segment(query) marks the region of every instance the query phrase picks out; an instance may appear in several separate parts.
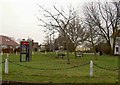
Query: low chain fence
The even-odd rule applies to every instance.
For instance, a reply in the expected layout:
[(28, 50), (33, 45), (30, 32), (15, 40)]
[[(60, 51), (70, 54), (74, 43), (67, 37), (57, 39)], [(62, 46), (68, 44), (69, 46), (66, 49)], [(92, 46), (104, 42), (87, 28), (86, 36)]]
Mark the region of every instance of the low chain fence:
[(2, 61), (0, 64), (6, 63), (5, 62), (5, 61)]
[[(67, 69), (76, 68), (81, 66), (85, 66), (90, 64), (90, 62), (85, 63), (80, 65), (70, 66), (72, 67), (60, 68), (53, 68), (49, 69), (43, 68), (37, 68), (29, 66), (19, 64), (12, 61), (8, 60), (9, 63), (17, 65), (23, 67), (33, 69), (46, 70), (62, 70)], [(120, 70), (120, 68), (110, 69), (111, 68), (106, 68), (96, 64), (97, 63), (93, 63), (93, 65), (101, 69), (108, 71), (116, 71)], [(0, 64), (6, 63), (5, 62), (5, 61), (2, 61)]]
[(10, 63), (23, 67), (30, 69), (34, 69), (43, 70), (61, 70), (68, 69), (77, 68), (77, 67), (89, 65), (89, 62), (79, 65), (71, 66), (72, 67), (60, 68), (50, 68), (52, 69), (48, 68), (37, 68), (29, 66), (23, 65), (16, 63), (15, 63), (11, 61), (9, 61)]
[(89, 62), (83, 63), (85, 64), (75, 65), (70, 67), (60, 68), (41, 68), (33, 67), (25, 65), (19, 64), (17, 63), (6, 59), (6, 60), (0, 63), (5, 63), (5, 74), (8, 74), (8, 62), (14, 65), (18, 65), (18, 66), (30, 69), (39, 70), (63, 70), (76, 68), (88, 65), (90, 65), (90, 70), (89, 68), (90, 72), (90, 77), (94, 76), (93, 75), (93, 68), (94, 66), (100, 69), (108, 71), (112, 71), (117, 72), (115, 71), (120, 71), (120, 68), (116, 68), (112, 69), (111, 68), (107, 68), (100, 66), (95, 63), (94, 64), (92, 60)]
[(120, 70), (120, 68), (118, 68), (112, 69), (103, 67), (98, 65), (94, 63), (93, 64), (93, 65), (101, 69), (108, 71), (115, 71)]

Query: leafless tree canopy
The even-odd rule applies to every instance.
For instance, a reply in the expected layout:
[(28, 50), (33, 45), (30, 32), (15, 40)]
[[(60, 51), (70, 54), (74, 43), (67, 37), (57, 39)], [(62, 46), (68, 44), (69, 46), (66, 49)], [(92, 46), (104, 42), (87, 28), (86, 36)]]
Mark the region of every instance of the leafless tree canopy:
[[(48, 31), (49, 29), (49, 32), (54, 31), (58, 32), (58, 33), (66, 38), (66, 46), (69, 42), (68, 43), (68, 38), (73, 44), (74, 42), (74, 48), (75, 48), (79, 45), (80, 45), (85, 41), (90, 41), (92, 45), (96, 56), (95, 47), (95, 45), (101, 42), (105, 41), (108, 43), (111, 53), (113, 53), (115, 45), (116, 38), (120, 25), (120, 2), (103, 2), (105, 3), (97, 2), (88, 2), (84, 7), (83, 11), (85, 16), (78, 16), (78, 11), (75, 11), (77, 10), (71, 7), (67, 9), (69, 10), (59, 9), (55, 6), (53, 6), (53, 11), (48, 10), (41, 6), (39, 6), (42, 11), (43, 12), (39, 11), (42, 13), (43, 17), (41, 18), (37, 16), (36, 16), (41, 23), (42, 21), (42, 24), (40, 26), (47, 28)], [(69, 61), (69, 52), (68, 54), (69, 49), (67, 49), (68, 63)]]
[[(104, 36), (104, 38), (109, 45), (111, 52), (112, 53), (113, 53), (115, 45), (115, 42), (119, 26), (120, 26), (120, 2), (108, 2), (102, 3), (98, 2), (94, 3), (93, 2), (89, 3), (89, 4), (85, 6), (85, 13), (84, 13), (86, 17), (85, 18), (87, 19), (84, 19), (88, 22), (87, 23), (89, 26), (91, 28), (96, 27), (94, 28), (98, 30), (96, 31), (99, 36), (100, 34), (103, 38)], [(110, 42), (112, 41), (113, 43)], [(111, 40), (112, 39), (114, 40)]]

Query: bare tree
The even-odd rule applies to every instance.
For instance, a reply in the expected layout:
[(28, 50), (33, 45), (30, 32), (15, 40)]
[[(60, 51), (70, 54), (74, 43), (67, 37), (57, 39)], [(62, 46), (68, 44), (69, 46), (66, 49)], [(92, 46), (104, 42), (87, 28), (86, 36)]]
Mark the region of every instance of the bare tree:
[[(109, 46), (109, 48), (112, 54), (114, 53), (115, 43), (118, 30), (118, 27), (120, 23), (119, 24), (120, 20), (120, 11), (119, 13), (120, 9), (120, 2), (107, 2), (103, 3), (103, 4), (99, 2), (94, 4), (93, 2), (88, 5), (86, 5), (85, 10), (86, 8), (86, 12), (93, 24), (94, 25), (98, 27), (96, 27), (98, 31), (97, 30), (97, 34), (98, 34), (104, 37), (104, 38), (108, 44)], [(111, 35), (113, 37), (111, 38)], [(112, 39), (113, 39), (114, 40), (110, 40)]]
[(98, 36), (96, 33), (95, 27), (96, 26), (92, 25), (92, 23), (87, 20), (89, 19), (86, 19), (86, 26), (88, 29), (89, 35), (90, 35), (88, 39), (86, 40), (89, 42), (90, 42), (93, 48), (94, 56), (95, 54), (95, 58), (97, 61), (97, 57), (95, 45), (97, 44), (97, 40)]
[(86, 6), (84, 10), (83, 11), (83, 12), (85, 16), (84, 17), (84, 21), (85, 25), (88, 30), (86, 31), (88, 31), (90, 36), (89, 37), (87, 40), (89, 42), (90, 42), (93, 48), (94, 56), (95, 54), (95, 58), (97, 61), (97, 57), (95, 45), (97, 44), (98, 35), (97, 32), (96, 25), (91, 18), (91, 14), (89, 14), (90, 9), (92, 13), (93, 11), (94, 14), (98, 14), (94, 11), (95, 7), (93, 10), (93, 3), (92, 3), (88, 6)]
[(89, 35), (89, 33), (87, 33), (86, 29), (83, 24), (81, 20), (79, 18), (81, 17), (78, 16), (74, 18), (70, 23), (68, 31), (69, 36), (69, 40), (70, 39), (73, 44), (74, 42), (74, 52), (76, 57), (77, 57), (76, 48), (78, 45), (82, 45), (84, 41), (86, 41)]
[(120, 25), (120, 1), (118, 2), (114, 2), (112, 3), (114, 7), (113, 9), (110, 5), (108, 8), (109, 20), (112, 32), (112, 49), (111, 53), (114, 54), (115, 45), (117, 34), (118, 36), (118, 33)]
[(39, 26), (44, 26), (45, 27), (49, 30), (55, 30), (59, 33), (65, 37), (66, 46), (67, 50), (67, 63), (69, 64), (70, 63), (69, 54), (68, 40), (69, 38), (68, 32), (69, 26), (70, 21), (74, 19), (76, 16), (73, 15), (75, 11), (73, 10), (75, 9), (69, 9), (67, 13), (66, 14), (63, 10), (59, 11), (54, 5), (53, 7), (55, 11), (55, 15), (54, 12), (51, 12), (47, 10), (41, 6), (39, 6), (45, 13), (44, 14), (44, 18), (48, 19), (47, 20), (39, 18), (40, 17), (37, 17), (39, 21), (41, 21), (43, 24)]

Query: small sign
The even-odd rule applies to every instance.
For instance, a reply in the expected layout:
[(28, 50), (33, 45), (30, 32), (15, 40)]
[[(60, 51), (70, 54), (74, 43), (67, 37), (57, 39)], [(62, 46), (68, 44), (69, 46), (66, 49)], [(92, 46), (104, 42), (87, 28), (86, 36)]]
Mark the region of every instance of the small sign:
[(25, 41), (27, 42), (22, 42), (23, 45), (29, 45), (29, 42)]

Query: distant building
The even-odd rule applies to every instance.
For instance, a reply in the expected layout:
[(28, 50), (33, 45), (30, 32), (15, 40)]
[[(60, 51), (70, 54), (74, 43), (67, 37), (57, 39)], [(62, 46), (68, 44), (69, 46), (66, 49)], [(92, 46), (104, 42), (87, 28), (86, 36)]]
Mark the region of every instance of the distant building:
[(49, 47), (48, 45), (44, 44), (40, 44), (39, 46), (39, 50), (37, 51), (45, 52), (43, 51), (48, 51)]
[(11, 49), (15, 49), (18, 45), (19, 47), (18, 43), (9, 37), (7, 36), (0, 35), (0, 51), (3, 49), (9, 49), (7, 48)]
[[(118, 30), (118, 31), (115, 43), (114, 55), (120, 55), (120, 30)], [(111, 40), (111, 44), (113, 47), (113, 37)], [(112, 36), (113, 36), (113, 35), (112, 34)]]
[(78, 45), (76, 48), (76, 51), (85, 51), (86, 52), (90, 50), (90, 48), (86, 46), (82, 45)]
[(120, 55), (120, 29), (119, 32), (116, 38), (115, 47), (114, 54), (116, 55)]
[(39, 49), (39, 47), (38, 42), (33, 42), (33, 48), (32, 46), (33, 51), (38, 51)]

